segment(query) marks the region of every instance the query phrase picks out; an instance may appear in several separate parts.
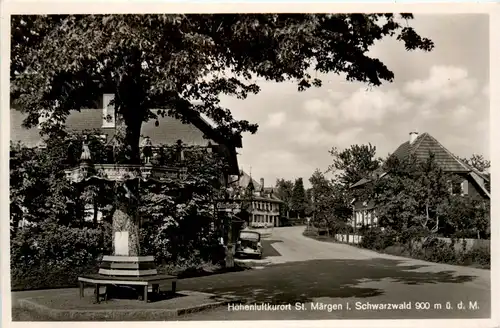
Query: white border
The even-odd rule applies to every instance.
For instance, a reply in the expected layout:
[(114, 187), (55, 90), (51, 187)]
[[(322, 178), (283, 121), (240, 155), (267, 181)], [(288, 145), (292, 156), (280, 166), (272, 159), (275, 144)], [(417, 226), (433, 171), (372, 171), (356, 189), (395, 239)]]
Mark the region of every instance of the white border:
[[(9, 133), (10, 129), (9, 106), (9, 85), (10, 23), (9, 14), (46, 13), (131, 13), (176, 12), (194, 13), (277, 12), (297, 13), (310, 12), (409, 12), (417, 14), (448, 13), (490, 13), (490, 88), (495, 91), (500, 84), (498, 63), (500, 39), (499, 7), (495, 4), (481, 3), (424, 4), (351, 3), (347, 4), (321, 3), (245, 3), (228, 2), (224, 3), (167, 3), (139, 1), (110, 1), (106, 4), (100, 3), (96, 0), (84, 2), (74, 1), (18, 1), (14, 2), (7, 0), (1, 4), (2, 15), (1, 26), (1, 68), (1, 100), (0, 121), (2, 125), (0, 130), (1, 136), (0, 186), (2, 217), (0, 221), (1, 241), (1, 262), (2, 324), (11, 323), (10, 268), (9, 236), (8, 209), (9, 198), (8, 179)], [(237, 321), (239, 327), (255, 327), (255, 324), (284, 327), (322, 327), (331, 325), (337, 327), (356, 327), (360, 326), (383, 327), (416, 327), (420, 326), (459, 327), (499, 327), (499, 313), (494, 309), (500, 309), (498, 276), (499, 230), (500, 205), (492, 199), (492, 239), (491, 243), (492, 255), (491, 283), (492, 293), (492, 319), (470, 320), (329, 320), (307, 321)], [(500, 114), (498, 110), (490, 110), (490, 153), (492, 164), (492, 189), (496, 190), (500, 179), (497, 158), (500, 153), (499, 144), (493, 140), (500, 140), (500, 131), (498, 124)], [(127, 327), (156, 326), (196, 326), (198, 322), (132, 322), (126, 323)], [(13, 327), (42, 327), (65, 326), (68, 324), (55, 322), (41, 323), (36, 322), (24, 323), (13, 322)], [(490, 108), (499, 109), (500, 96), (495, 92), (490, 92)], [(235, 322), (227, 321), (202, 322), (203, 326), (234, 326)], [(125, 323), (105, 322), (97, 325), (122, 327)], [(71, 326), (96, 326), (95, 322), (83, 323), (72, 322)]]

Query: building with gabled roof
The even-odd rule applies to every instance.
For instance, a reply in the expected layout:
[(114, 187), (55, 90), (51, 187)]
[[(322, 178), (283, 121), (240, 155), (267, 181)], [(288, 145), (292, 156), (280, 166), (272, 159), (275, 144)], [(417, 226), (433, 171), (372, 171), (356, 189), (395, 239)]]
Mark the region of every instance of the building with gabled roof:
[[(436, 139), (427, 133), (410, 132), (410, 139), (402, 144), (391, 154), (401, 160), (407, 159), (411, 156), (420, 162), (424, 162), (433, 154), (437, 165), (446, 173), (452, 173), (462, 178), (459, 188), (450, 188), (453, 190), (457, 189), (461, 190), (461, 195), (481, 199), (490, 199), (490, 193), (486, 187), (486, 183), (490, 178), (485, 174), (472, 167), (455, 156)], [(353, 207), (353, 226), (371, 225), (376, 224), (377, 220), (373, 212), (375, 208), (375, 201), (368, 199), (354, 199), (351, 203)], [(349, 187), (352, 189), (365, 188), (377, 179), (383, 178), (390, 173), (384, 171), (382, 167), (373, 172), (372, 176), (361, 179)]]
[(276, 195), (274, 188), (270, 187), (265, 187), (263, 178), (260, 179), (260, 184), (256, 181), (247, 173), (241, 170), (240, 172), (239, 187), (242, 193), (249, 191), (251, 194), (251, 205), (249, 210), (250, 214), (249, 223), (251, 227), (266, 227), (280, 226), (280, 208), (283, 203)]
[[(185, 148), (196, 147), (205, 147), (210, 151), (222, 154), (230, 169), (223, 175), (224, 183), (229, 184), (238, 178), (239, 169), (236, 149), (242, 147), (241, 135), (230, 139), (219, 133), (216, 127), (211, 124), (198, 113), (192, 110), (185, 110), (182, 114), (183, 120), (168, 116), (158, 118), (158, 125), (152, 120), (142, 123), (140, 145), (147, 136), (152, 144), (153, 148), (160, 146), (174, 146), (180, 141)], [(85, 108), (78, 111), (71, 111), (63, 124), (67, 130), (73, 132), (82, 132), (89, 131), (98, 133), (105, 144), (110, 147), (118, 130), (118, 126), (114, 106), (110, 104), (114, 96), (113, 94), (103, 94), (92, 108)], [(40, 133), (41, 129), (36, 127), (28, 129), (23, 127), (22, 123), (26, 115), (14, 108), (10, 109), (10, 134), (12, 142), (20, 142), (25, 146), (32, 148), (45, 148), (45, 143)], [(93, 216), (95, 212), (90, 203), (86, 211), (89, 217)], [(96, 215), (100, 218), (101, 214), (100, 212)], [(157, 154), (156, 149), (153, 154)]]
[[(142, 137), (149, 137), (153, 145), (174, 145), (180, 140), (184, 146), (190, 147), (194, 146), (209, 147), (214, 151), (222, 151), (230, 164), (230, 174), (238, 176), (239, 171), (236, 148), (242, 148), (241, 137), (237, 136), (230, 140), (220, 134), (215, 127), (195, 111), (185, 111), (183, 115), (186, 121), (168, 116), (158, 118), (158, 127), (153, 120), (142, 123), (141, 132)], [(111, 143), (117, 131), (116, 117), (114, 107), (110, 103), (115, 95), (109, 94), (103, 94), (100, 100), (96, 102), (96, 108), (87, 108), (70, 112), (64, 124), (69, 131), (79, 132), (86, 131), (98, 131), (106, 143)], [(40, 133), (40, 129), (36, 128), (27, 129), (22, 127), (22, 122), (26, 115), (12, 108), (10, 113), (11, 125), (11, 141), (19, 141), (28, 147), (40, 147), (43, 143)], [(141, 136), (141, 144), (143, 140)]]

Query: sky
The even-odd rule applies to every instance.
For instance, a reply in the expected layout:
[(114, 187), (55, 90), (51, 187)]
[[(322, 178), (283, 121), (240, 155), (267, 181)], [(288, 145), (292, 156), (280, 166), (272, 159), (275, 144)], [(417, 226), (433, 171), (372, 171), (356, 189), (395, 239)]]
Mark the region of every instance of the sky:
[(366, 84), (346, 82), (341, 75), (318, 75), (323, 81), (323, 86), (299, 93), (294, 82), (275, 83), (259, 82), (262, 91), (243, 100), (222, 96), (222, 104), (231, 110), (236, 119), (243, 119), (259, 124), (259, 131), (254, 135), (247, 133), (243, 135), (243, 145), (238, 157), (240, 168), (249, 173), (256, 179), (265, 178), (265, 186), (273, 186), (278, 178), (294, 180), (302, 176), (306, 187), (310, 185), (308, 180), (316, 168), (325, 171), (332, 160), (329, 151), (333, 146), (341, 150), (356, 144), (371, 144), (377, 147), (377, 156), (385, 157), (409, 138), (409, 132), (416, 130), (420, 133), (427, 132), (457, 156), (469, 157), (473, 154), (480, 154), (489, 159), (489, 23), (487, 15), (475, 14), (417, 15), (410, 23), (420, 35), (430, 38), (436, 46), (432, 52), (407, 52), (401, 42), (388, 38), (374, 45), (369, 54), (378, 58), (396, 75), (393, 82), (369, 89)]

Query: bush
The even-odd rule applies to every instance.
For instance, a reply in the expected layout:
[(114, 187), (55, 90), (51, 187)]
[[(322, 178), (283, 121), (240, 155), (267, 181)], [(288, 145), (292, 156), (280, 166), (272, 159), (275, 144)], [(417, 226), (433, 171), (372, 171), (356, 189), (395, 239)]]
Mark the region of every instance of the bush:
[(396, 234), (393, 230), (389, 229), (383, 230), (379, 228), (371, 228), (373, 229), (366, 230), (362, 236), (362, 240), (361, 241), (360, 246), (364, 248), (381, 251), (392, 245), (396, 244)]
[(441, 263), (457, 264), (458, 257), (453, 245), (440, 240), (436, 238), (431, 238), (424, 244), (422, 249), (423, 253), (421, 254), (420, 258), (426, 261)]
[(466, 265), (476, 265), (482, 268), (490, 269), (491, 258), (490, 247), (483, 246), (479, 246), (473, 248), (467, 252), (466, 252), (461, 255), (461, 264)]
[(106, 225), (104, 229), (72, 228), (51, 224), (45, 224), (38, 227), (28, 227), (21, 229), (11, 241), (11, 284), (13, 290), (52, 288), (75, 286), (79, 275), (96, 271), (102, 254), (111, 254), (111, 246), (110, 229)]

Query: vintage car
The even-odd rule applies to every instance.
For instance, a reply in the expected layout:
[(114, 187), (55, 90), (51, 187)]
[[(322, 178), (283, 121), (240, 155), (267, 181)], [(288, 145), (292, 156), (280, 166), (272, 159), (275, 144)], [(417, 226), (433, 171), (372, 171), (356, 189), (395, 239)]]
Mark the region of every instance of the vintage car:
[(256, 257), (260, 259), (262, 258), (262, 252), (261, 237), (260, 233), (252, 231), (241, 231), (237, 242), (235, 255), (238, 257)]

